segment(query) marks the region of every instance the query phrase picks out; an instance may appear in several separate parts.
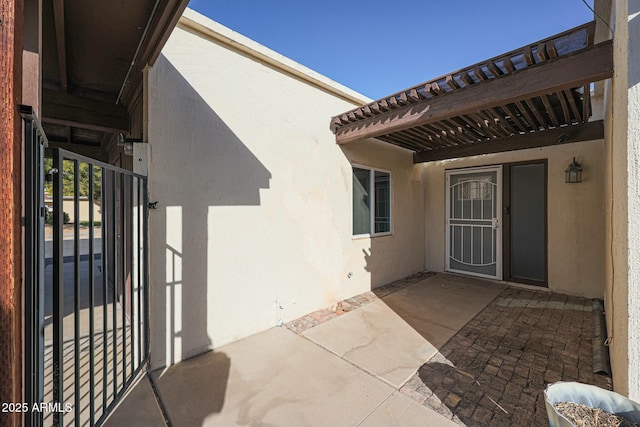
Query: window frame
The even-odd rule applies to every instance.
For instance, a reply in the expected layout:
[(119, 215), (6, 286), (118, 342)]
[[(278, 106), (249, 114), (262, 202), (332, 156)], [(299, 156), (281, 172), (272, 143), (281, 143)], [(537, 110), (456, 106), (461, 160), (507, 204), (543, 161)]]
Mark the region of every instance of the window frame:
[[(393, 235), (393, 216), (394, 218), (393, 199), (394, 192), (393, 189), (393, 181), (392, 172), (388, 170), (360, 164), (352, 163), (351, 166), (351, 174), (352, 178), (351, 183), (351, 235), (353, 240), (366, 238), (388, 236)], [(369, 170), (369, 192), (371, 201), (370, 204), (369, 221), (370, 233), (354, 234), (353, 225), (354, 227), (353, 214), (353, 171), (354, 168)], [(381, 232), (378, 233), (374, 232), (375, 228), (375, 205), (376, 201), (375, 188), (375, 172), (380, 172), (388, 174), (389, 178), (389, 231)]]

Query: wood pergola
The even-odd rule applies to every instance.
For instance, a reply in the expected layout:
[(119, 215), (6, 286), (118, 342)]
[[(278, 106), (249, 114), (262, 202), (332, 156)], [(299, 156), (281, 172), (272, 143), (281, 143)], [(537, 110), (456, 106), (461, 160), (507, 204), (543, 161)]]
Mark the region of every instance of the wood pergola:
[(612, 39), (594, 46), (595, 21), (429, 81), (346, 112), (332, 118), (331, 127), (340, 145), (368, 138), (375, 138), (413, 151), (415, 163), (538, 147), (604, 138), (603, 120), (590, 121), (591, 111), (590, 86), (613, 75), (613, 54)]

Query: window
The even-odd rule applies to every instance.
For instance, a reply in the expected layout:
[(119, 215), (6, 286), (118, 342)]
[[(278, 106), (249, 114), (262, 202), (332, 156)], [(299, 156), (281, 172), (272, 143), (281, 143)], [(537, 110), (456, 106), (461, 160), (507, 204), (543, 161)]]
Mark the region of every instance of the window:
[(389, 172), (358, 167), (353, 167), (353, 235), (374, 235), (387, 233), (391, 233), (391, 185)]
[(470, 178), (460, 179), (458, 187), (458, 196), (460, 200), (491, 200), (493, 196), (493, 185), (488, 178), (483, 177), (479, 178), (473, 177), (468, 177)]

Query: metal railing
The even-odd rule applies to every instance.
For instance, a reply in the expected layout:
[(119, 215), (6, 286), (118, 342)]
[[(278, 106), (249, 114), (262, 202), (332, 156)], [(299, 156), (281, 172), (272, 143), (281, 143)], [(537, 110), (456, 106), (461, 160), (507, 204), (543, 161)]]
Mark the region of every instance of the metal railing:
[[(25, 402), (30, 406), (44, 401), (44, 359), (43, 355), (44, 341), (44, 274), (45, 262), (44, 233), (45, 209), (43, 188), (44, 184), (44, 150), (48, 145), (47, 138), (30, 106), (20, 106), (19, 111), (23, 119), (24, 143), (24, 217), (24, 309), (24, 378)], [(42, 425), (42, 412), (27, 410), (25, 414), (25, 423), (26, 427)]]
[[(25, 371), (27, 376), (26, 399), (31, 409), (26, 415), (25, 424), (29, 426), (101, 426), (148, 361), (148, 332), (147, 181), (146, 177), (60, 149), (52, 149), (52, 159), (44, 159), (42, 149), (38, 153), (24, 151), (32, 168), (25, 168), (26, 192), (32, 201), (25, 204), (27, 212), (38, 212), (25, 221), (27, 235), (25, 248), (31, 256), (25, 299), (27, 318), (25, 326), (26, 358)], [(29, 130), (37, 122), (34, 116), (25, 116), (25, 146), (32, 146), (34, 132)], [(45, 193), (51, 193), (51, 201), (45, 199)]]

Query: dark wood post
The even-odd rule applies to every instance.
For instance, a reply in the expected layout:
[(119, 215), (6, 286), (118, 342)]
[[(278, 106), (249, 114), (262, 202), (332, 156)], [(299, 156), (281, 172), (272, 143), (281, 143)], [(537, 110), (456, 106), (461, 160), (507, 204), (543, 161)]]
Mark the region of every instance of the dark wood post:
[[(22, 148), (21, 121), (17, 106), (22, 100), (23, 0), (0, 0), (0, 82), (0, 161), (0, 402), (22, 402), (21, 377), (22, 344), (21, 339), (21, 293), (22, 273), (21, 244), (21, 154)], [(22, 417), (20, 413), (0, 413), (0, 424), (4, 426), (20, 426)]]

